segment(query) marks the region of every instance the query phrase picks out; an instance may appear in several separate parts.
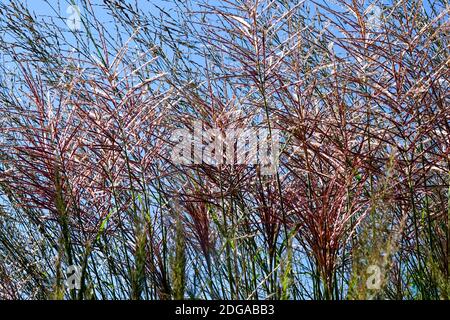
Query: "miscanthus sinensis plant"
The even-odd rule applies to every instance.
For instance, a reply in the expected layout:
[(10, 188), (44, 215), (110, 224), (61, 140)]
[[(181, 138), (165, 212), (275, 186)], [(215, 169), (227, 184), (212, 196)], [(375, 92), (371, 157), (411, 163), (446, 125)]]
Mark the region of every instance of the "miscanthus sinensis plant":
[[(449, 9), (448, 1), (395, 1), (183, 0), (140, 3), (110, 0), (40, 1), (47, 9), (45, 16), (36, 13), (22, 1), (8, 0), (0, 5), (0, 299), (449, 299), (450, 198)], [(276, 170), (267, 174), (260, 162), (199, 162), (191, 145), (204, 150), (209, 143), (220, 141), (230, 130), (255, 128), (266, 135), (249, 134), (240, 150), (235, 139), (209, 149), (216, 160), (221, 160), (223, 150), (233, 146), (232, 158), (261, 151), (262, 139), (279, 145), (279, 152), (270, 151)], [(173, 137), (173, 131), (182, 129), (193, 133), (182, 138), (192, 159), (178, 161), (172, 150), (181, 142)], [(213, 129), (215, 134), (206, 138), (201, 134)]]

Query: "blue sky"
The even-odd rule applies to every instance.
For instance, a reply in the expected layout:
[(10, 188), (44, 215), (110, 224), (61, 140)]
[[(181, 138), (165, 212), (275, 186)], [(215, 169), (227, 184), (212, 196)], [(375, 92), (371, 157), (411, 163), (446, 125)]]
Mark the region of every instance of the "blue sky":
[[(59, 16), (66, 19), (70, 17), (71, 12), (70, 5), (74, 4), (81, 8), (81, 15), (85, 14), (80, 4), (84, 1), (78, 0), (21, 0), (30, 10), (35, 13), (39, 20), (44, 22), (51, 17)], [(128, 0), (120, 2), (125, 3), (138, 4), (140, 10), (147, 12), (157, 13), (157, 7), (160, 7), (169, 12), (173, 8), (175, 7), (173, 0), (141, 0), (131, 1)], [(99, 9), (102, 4), (103, 6), (103, 0), (90, 0), (94, 8), (96, 15), (100, 21), (104, 22), (106, 27), (107, 25), (112, 22), (104, 10)], [(329, 6), (333, 9), (342, 11), (336, 0), (316, 0), (317, 3), (321, 3)], [(391, 4), (396, 2), (396, 0), (376, 0), (374, 1), (365, 1), (364, 7), (368, 7), (371, 3), (380, 4)], [(430, 10), (430, 4), (437, 1), (424, 0), (423, 5), (424, 9), (429, 12)], [(309, 0), (305, 0), (305, 4), (314, 6), (313, 2)], [(209, 3), (213, 3), (217, 0), (209, 0)], [(7, 2), (10, 0), (0, 0), (0, 2)], [(64, 24), (66, 21), (59, 21)]]
[[(50, 5), (44, 0), (21, 0), (29, 9), (33, 11), (38, 15), (46, 16), (50, 15), (54, 15), (54, 12)], [(156, 10), (154, 6), (158, 6), (167, 10), (174, 6), (173, 1), (169, 0), (138, 0), (137, 2), (140, 7), (140, 9), (146, 11)], [(78, 4), (82, 2), (78, 0), (47, 0), (56, 8), (60, 2), (58, 10), (62, 16), (67, 15), (66, 11), (69, 5), (73, 3)], [(321, 3), (326, 4), (333, 8), (339, 8), (334, 4), (337, 1), (329, 0), (318, 0), (317, 3)], [(394, 0), (384, 0), (380, 1), (366, 1), (366, 7), (371, 3), (382, 3), (389, 4), (387, 3), (397, 2)], [(92, 4), (95, 6), (102, 5), (104, 0), (91, 0)], [(426, 0), (423, 2), (424, 8), (428, 11), (430, 8), (430, 1)], [(99, 18), (102, 18), (102, 12), (98, 11), (100, 15)], [(0, 2), (8, 2), (8, 0), (0, 0)], [(305, 3), (312, 2), (307, 0)], [(125, 3), (131, 1), (122, 1)], [(134, 4), (134, 0), (130, 2)], [(107, 18), (104, 16), (103, 14), (103, 18)]]
[[(61, 30), (67, 30), (64, 34), (69, 44), (76, 46), (76, 40), (68, 29), (67, 22), (72, 12), (70, 6), (74, 4), (81, 8), (81, 12), (82, 16), (88, 13), (81, 7), (82, 0), (22, 0), (29, 10), (34, 13), (39, 21), (44, 23), (53, 17), (55, 22), (61, 25)], [(157, 7), (161, 7), (170, 14), (171, 8), (175, 8), (174, 1), (168, 0), (136, 0), (140, 10), (158, 15), (158, 11)], [(105, 28), (112, 33), (112, 37), (115, 37), (114, 28), (114, 23), (111, 17), (100, 7), (103, 3), (103, 0), (90, 0), (93, 6), (96, 16), (102, 23)], [(336, 0), (316, 0), (320, 3), (328, 4), (331, 8), (339, 10), (339, 6), (335, 4)], [(387, 4), (395, 2), (397, 0), (380, 0), (373, 3), (382, 3)], [(424, 6), (425, 10), (430, 11), (430, 6), (428, 0), (424, 0)], [(305, 0), (305, 4), (313, 6), (313, 2), (309, 0)], [(131, 1), (127, 0), (122, 2), (135, 4), (135, 1)], [(373, 1), (366, 1), (366, 7)], [(2, 2), (6, 3), (10, 0), (0, 0)], [(217, 0), (209, 0), (210, 3), (214, 3)], [(339, 53), (339, 48), (335, 48), (338, 55)], [(95, 36), (95, 29), (94, 31), (94, 38)], [(165, 54), (171, 54), (167, 52)]]

